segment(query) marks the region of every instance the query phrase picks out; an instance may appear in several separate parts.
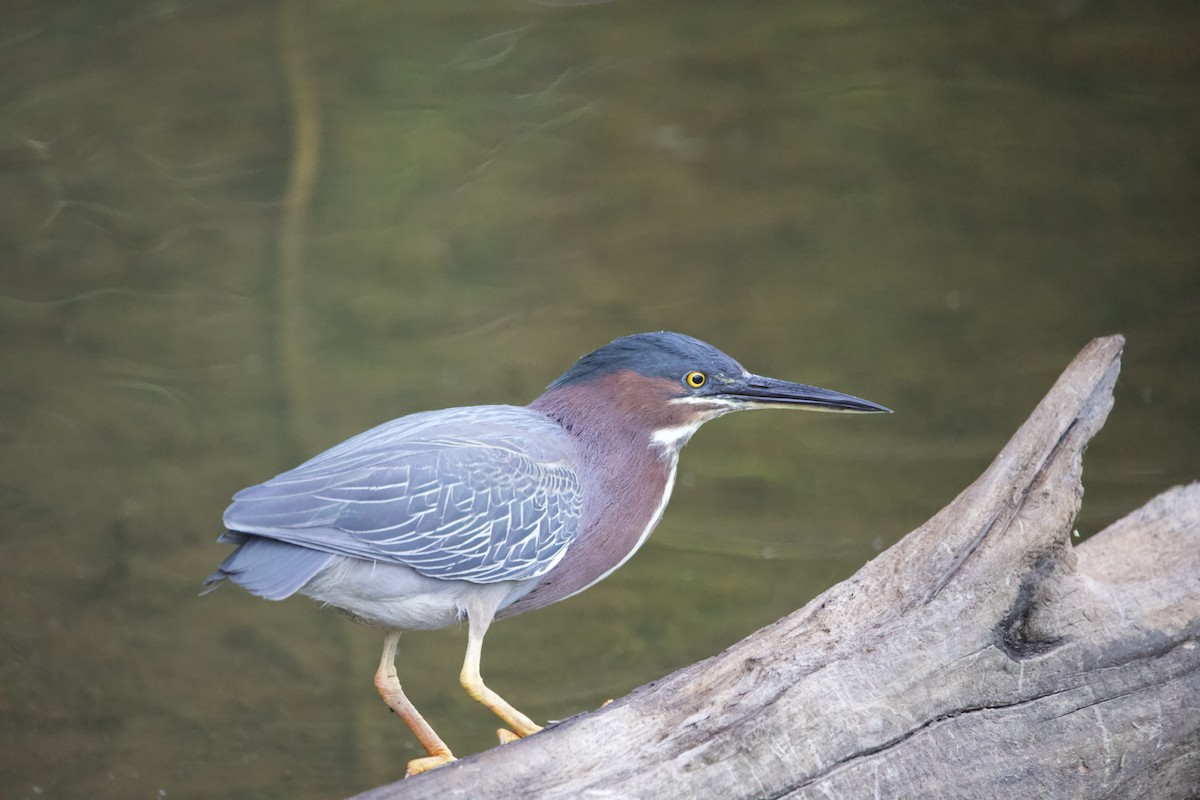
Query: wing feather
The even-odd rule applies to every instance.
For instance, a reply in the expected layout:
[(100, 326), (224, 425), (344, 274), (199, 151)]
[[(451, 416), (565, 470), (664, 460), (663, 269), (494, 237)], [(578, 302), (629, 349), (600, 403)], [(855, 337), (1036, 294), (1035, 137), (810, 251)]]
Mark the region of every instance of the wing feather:
[(582, 504), (579, 477), (571, 466), (575, 448), (568, 435), (546, 418), (528, 409), (501, 406), (429, 412), (393, 421), (354, 438), (269, 481), (238, 493), (225, 515), (226, 528), (324, 552), (405, 565), (427, 576), (483, 583), (531, 578), (545, 574), (559, 561), (577, 533)]

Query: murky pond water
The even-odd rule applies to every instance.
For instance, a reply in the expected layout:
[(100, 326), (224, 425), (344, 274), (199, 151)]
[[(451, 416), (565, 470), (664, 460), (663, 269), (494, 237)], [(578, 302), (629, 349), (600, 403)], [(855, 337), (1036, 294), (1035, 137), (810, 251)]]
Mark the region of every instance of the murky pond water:
[[(674, 501), (649, 545), (611, 579), (570, 601), (495, 626), (484, 654), (488, 682), (537, 720), (567, 717), (717, 651), (806, 602), (925, 520), (978, 474), (1089, 337), (1120, 331), (1130, 339), (1114, 414), (1087, 454), (1081, 534), (1093, 533), (1166, 487), (1200, 476), (1200, 9), (1194, 3), (767, 3), (609, 4), (457, 3), (224, 4), (168, 2), (6, 3), (0, 14), (0, 797), (340, 797), (398, 777), (418, 747), (370, 684), (382, 638), (302, 599), (274, 605), (231, 588), (198, 598), (199, 585), (227, 550), (215, 543), (227, 497), (376, 422), (423, 408), (530, 400), (580, 354), (628, 332), (672, 328), (709, 340), (760, 372), (846, 390), (897, 409), (891, 418), (771, 413), (737, 416), (707, 426), (684, 452)], [(400, 674), (416, 703), (461, 755), (490, 746), (495, 722), (456, 685), (466, 631), (446, 630), (401, 639)]]

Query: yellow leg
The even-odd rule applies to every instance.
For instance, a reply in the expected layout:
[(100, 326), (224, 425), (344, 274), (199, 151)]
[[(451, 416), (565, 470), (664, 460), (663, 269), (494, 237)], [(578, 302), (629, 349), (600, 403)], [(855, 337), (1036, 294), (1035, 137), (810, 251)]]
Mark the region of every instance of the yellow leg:
[(488, 708), (507, 724), (513, 731), (501, 730), (497, 733), (502, 744), (541, 731), (542, 727), (536, 724), (484, 684), (480, 669), (482, 642), (491, 621), (490, 615), (469, 616), (469, 627), (467, 651), (460, 677), (460, 681), (470, 696)]
[(409, 727), (429, 755), (409, 762), (406, 774), (411, 775), (426, 771), (454, 760), (454, 756), (447, 746), (415, 708), (402, 691), (394, 661), (396, 649), (400, 633), (394, 631), (387, 634), (379, 667), (375, 676), (375, 685), (384, 701)]

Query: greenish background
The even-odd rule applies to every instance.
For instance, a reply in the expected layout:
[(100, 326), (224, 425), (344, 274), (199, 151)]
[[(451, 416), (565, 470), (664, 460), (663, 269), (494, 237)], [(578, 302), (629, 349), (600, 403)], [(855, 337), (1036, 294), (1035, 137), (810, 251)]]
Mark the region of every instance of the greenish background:
[[(340, 797), (399, 777), (418, 748), (371, 687), (381, 637), (303, 599), (271, 604), (231, 588), (198, 598), (199, 584), (228, 550), (214, 543), (227, 497), (380, 420), (431, 407), (531, 400), (579, 355), (627, 332), (673, 328), (711, 341), (756, 371), (855, 393), (897, 409), (891, 418), (767, 413), (726, 418), (702, 431), (684, 453), (674, 500), (654, 538), (622, 571), (580, 597), (492, 628), (483, 666), (490, 683), (537, 720), (568, 717), (717, 651), (806, 602), (927, 519), (984, 468), (1074, 354), (1092, 337), (1120, 331), (1129, 339), (1114, 415), (1086, 455), (1083, 536), (1200, 472), (1200, 10), (1195, 2), (611, 2), (214, 3), (179, 0), (44, 3), (28, 0), (0, 6), (0, 797)], [(402, 638), (399, 671), (414, 701), (461, 755), (490, 746), (496, 722), (456, 685), (466, 632), (454, 629)], [(298, 217), (282, 201), (297, 170), (296, 134), (307, 124), (320, 135), (311, 195)], [(283, 268), (288, 235), (298, 257)]]

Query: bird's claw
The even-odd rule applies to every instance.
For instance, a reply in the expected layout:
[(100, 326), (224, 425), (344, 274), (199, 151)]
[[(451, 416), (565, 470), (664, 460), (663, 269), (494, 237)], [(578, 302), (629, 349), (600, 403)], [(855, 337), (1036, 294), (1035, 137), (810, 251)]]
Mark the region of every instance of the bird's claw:
[(500, 744), (506, 744), (531, 735), (544, 729), (543, 727), (529, 722), (528, 725), (520, 725), (509, 723), (513, 725), (514, 730), (503, 728), (498, 729), (496, 733)]
[(448, 752), (444, 754), (432, 755), (426, 757), (410, 760), (407, 766), (406, 777), (422, 773), (444, 765), (457, 759)]

